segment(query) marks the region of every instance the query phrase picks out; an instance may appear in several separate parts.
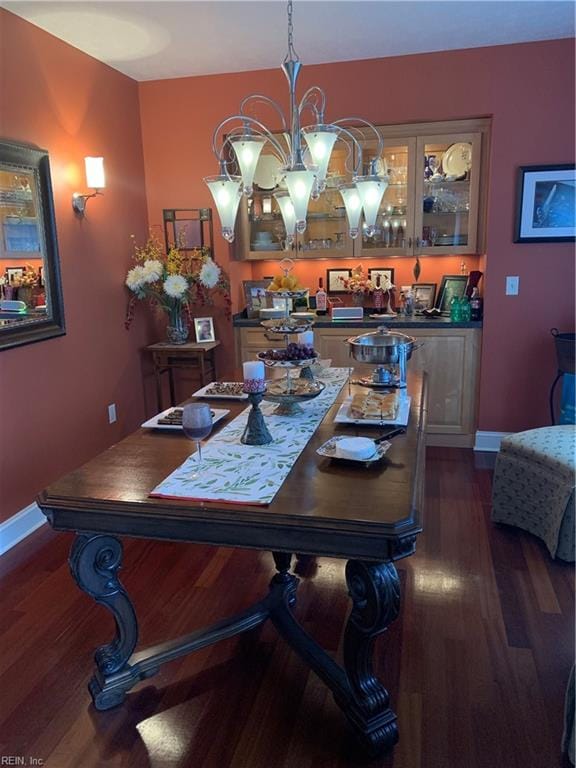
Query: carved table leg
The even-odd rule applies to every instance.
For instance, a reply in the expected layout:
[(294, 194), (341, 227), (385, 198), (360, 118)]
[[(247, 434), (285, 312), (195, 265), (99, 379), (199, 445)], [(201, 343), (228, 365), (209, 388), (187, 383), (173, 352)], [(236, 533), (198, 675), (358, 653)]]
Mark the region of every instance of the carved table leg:
[(130, 599), (117, 577), (117, 573), (121, 566), (122, 554), (122, 544), (115, 538), (108, 535), (96, 535), (92, 536), (80, 535), (75, 540), (69, 558), (70, 570), (76, 582), (81, 589), (111, 611), (115, 619), (116, 632), (113, 640), (97, 649), (95, 653), (96, 672), (90, 682), (89, 687), (95, 707), (102, 710), (115, 706), (123, 701), (127, 690), (133, 683), (127, 686), (115, 684), (113, 678), (121, 676), (129, 670), (128, 660), (134, 651), (138, 638), (138, 628), (136, 615)]
[(396, 716), (389, 706), (389, 694), (373, 673), (372, 658), (375, 640), (398, 615), (400, 603), (400, 585), (397, 572), (393, 563), (370, 563), (351, 560), (346, 565), (346, 579), (353, 606), (345, 631), (344, 642), (344, 665), (353, 699), (341, 705), (360, 739), (371, 753), (380, 754), (393, 746), (398, 740)]

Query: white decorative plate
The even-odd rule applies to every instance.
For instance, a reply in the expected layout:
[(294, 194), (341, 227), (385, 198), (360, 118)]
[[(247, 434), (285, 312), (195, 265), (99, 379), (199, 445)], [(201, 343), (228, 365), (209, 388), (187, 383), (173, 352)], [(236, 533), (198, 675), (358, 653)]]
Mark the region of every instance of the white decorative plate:
[(465, 142), (459, 142), (452, 145), (447, 149), (442, 158), (442, 167), (445, 174), (449, 176), (461, 176), (471, 169), (472, 163), (472, 144)]
[(370, 464), (378, 461), (382, 459), (392, 444), (390, 441), (384, 441), (375, 445), (375, 453), (370, 457), (366, 459), (359, 459), (343, 458), (336, 455), (336, 443), (347, 436), (334, 436), (317, 449), (317, 454), (321, 456), (330, 458), (339, 461), (350, 462), (362, 464)]
[[(182, 432), (182, 426), (173, 424), (158, 424), (159, 420), (175, 409), (170, 407), (142, 424), (141, 427), (148, 429), (155, 429), (173, 431), (178, 431)], [(213, 418), (213, 425), (230, 413), (230, 410), (212, 408)]]
[(273, 190), (278, 184), (282, 164), (276, 156), (272, 155), (260, 155), (253, 181), (260, 189), (267, 190)]
[(377, 426), (384, 425), (394, 425), (407, 426), (409, 418), (410, 404), (411, 400), (410, 396), (400, 397), (398, 411), (396, 418), (392, 420), (383, 419), (360, 419), (352, 418), (349, 414), (352, 397), (348, 397), (341, 405), (334, 419), (335, 423), (345, 424), (368, 425), (373, 425)]

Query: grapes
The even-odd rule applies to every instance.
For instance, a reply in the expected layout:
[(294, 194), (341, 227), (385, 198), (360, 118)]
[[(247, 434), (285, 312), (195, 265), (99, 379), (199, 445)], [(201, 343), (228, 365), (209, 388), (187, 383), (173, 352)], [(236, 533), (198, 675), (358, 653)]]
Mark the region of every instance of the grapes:
[(284, 350), (268, 350), (259, 354), (259, 358), (281, 362), (298, 361), (312, 359), (318, 357), (318, 353), (309, 345), (302, 345), (291, 341)]

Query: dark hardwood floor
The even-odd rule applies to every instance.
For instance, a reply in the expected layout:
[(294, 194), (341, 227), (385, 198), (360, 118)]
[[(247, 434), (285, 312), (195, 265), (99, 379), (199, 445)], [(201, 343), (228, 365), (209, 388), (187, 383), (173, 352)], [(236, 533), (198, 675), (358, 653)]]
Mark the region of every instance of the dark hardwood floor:
[[(86, 686), (92, 670), (92, 650), (111, 636), (111, 617), (79, 591), (71, 579), (66, 562), (72, 536), (55, 534), (46, 526), (0, 559), (0, 756), (34, 758), (49, 768), (355, 768), (553, 768), (567, 764), (560, 755), (564, 691), (574, 656), (574, 568), (552, 560), (539, 540), (518, 530), (493, 526), (489, 520), (491, 459), (462, 449), (428, 449), (426, 516), (416, 555), (398, 563), (404, 591), (401, 616), (377, 644), (378, 667), (399, 717), (400, 741), (390, 757), (372, 762), (361, 757), (328, 691), (267, 625), (165, 666), (156, 677), (139, 685), (121, 708), (99, 713), (92, 707)], [(274, 571), (271, 554), (200, 546), (127, 541), (122, 579), (140, 612), (142, 643), (148, 644), (182, 634), (246, 607), (264, 593)], [(307, 629), (338, 656), (348, 604), (343, 575), (344, 561), (301, 557), (296, 566), (301, 579), (297, 611)]]

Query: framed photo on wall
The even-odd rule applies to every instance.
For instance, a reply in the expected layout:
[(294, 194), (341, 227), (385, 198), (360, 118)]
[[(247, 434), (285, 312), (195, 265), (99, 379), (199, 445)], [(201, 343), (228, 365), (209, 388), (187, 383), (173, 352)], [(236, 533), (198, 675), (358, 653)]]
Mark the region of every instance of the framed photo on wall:
[(414, 307), (416, 312), (419, 313), (424, 309), (432, 309), (434, 306), (437, 284), (415, 283), (412, 286), (412, 290), (414, 301)]
[(194, 324), (196, 340), (197, 343), (214, 342), (216, 341), (213, 321), (213, 317), (207, 317), (205, 318), (194, 318)]
[(258, 281), (243, 281), (243, 287), (246, 304), (247, 318), (259, 318), (259, 310), (269, 306), (266, 294), (266, 290), (270, 284), (270, 278)]
[(450, 315), (450, 303), (454, 297), (463, 298), (468, 279), (468, 275), (444, 275), (442, 280), (436, 306), (440, 310), (442, 314)]
[(5, 271), (6, 277), (9, 284), (22, 279), (25, 271), (25, 267), (7, 267)]
[(351, 269), (341, 268), (337, 269), (328, 269), (326, 279), (326, 291), (331, 294), (340, 293), (346, 293), (346, 290), (341, 279), (349, 279), (352, 273)]
[(576, 167), (573, 163), (564, 165), (534, 166), (519, 167), (516, 222), (514, 237), (514, 242), (519, 243), (562, 242), (573, 242), (576, 238)]
[(391, 285), (394, 285), (394, 268), (386, 268), (374, 267), (368, 269), (368, 279), (375, 284), (377, 276), (380, 276), (381, 280), (381, 285), (384, 285), (385, 281), (384, 278), (386, 278), (390, 281)]

